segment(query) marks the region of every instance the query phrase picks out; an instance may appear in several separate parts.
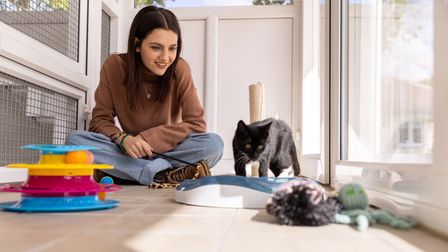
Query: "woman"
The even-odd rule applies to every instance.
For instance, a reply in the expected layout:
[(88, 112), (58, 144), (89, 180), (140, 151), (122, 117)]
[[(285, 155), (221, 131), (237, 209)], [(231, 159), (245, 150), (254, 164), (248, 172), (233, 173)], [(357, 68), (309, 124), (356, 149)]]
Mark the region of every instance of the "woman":
[[(100, 82), (95, 92), (96, 105), (93, 110), (88, 132), (76, 131), (68, 136), (66, 144), (95, 146), (100, 148), (94, 151), (96, 163), (106, 163), (115, 166), (112, 170), (99, 171), (94, 175), (97, 180), (106, 174), (114, 177), (116, 183), (136, 182), (145, 185), (156, 183), (176, 184), (185, 179), (190, 179), (211, 174), (207, 168), (215, 166), (222, 156), (223, 148), (223, 141), (218, 135), (206, 132), (206, 126), (203, 109), (198, 98), (189, 66), (180, 56), (182, 41), (179, 23), (174, 14), (169, 10), (152, 6), (148, 6), (140, 10), (135, 17), (130, 28), (127, 53), (119, 55), (112, 55), (105, 62), (100, 73)], [(201, 165), (185, 165), (185, 163), (197, 163), (202, 160)], [(115, 125), (115, 116), (123, 131)]]

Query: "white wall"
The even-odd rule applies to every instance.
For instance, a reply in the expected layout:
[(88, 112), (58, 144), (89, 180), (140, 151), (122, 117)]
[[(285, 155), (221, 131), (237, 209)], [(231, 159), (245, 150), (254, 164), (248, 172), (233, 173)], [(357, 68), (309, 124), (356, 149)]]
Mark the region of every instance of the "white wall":
[(291, 126), (292, 119), (292, 101), (293, 97), (292, 64), (293, 60), (292, 55), (292, 29), (293, 23), (292, 19), (271, 18), (273, 19), (245, 19), (223, 20), (219, 22), (218, 87), (217, 115), (218, 113), (217, 130), (224, 139), (226, 146), (223, 159), (233, 159), (231, 143), (238, 120), (242, 119), (249, 124), (249, 99), (248, 85), (260, 81), (265, 89), (266, 117), (277, 115)]

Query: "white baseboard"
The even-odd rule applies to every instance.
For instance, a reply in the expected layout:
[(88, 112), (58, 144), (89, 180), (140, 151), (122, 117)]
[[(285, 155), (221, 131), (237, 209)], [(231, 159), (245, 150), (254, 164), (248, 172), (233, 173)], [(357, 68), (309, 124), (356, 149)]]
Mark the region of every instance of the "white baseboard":
[(446, 209), (441, 199), (442, 205), (436, 204), (429, 204), (426, 202), (421, 201), (417, 198), (411, 200), (408, 198), (403, 198), (392, 195), (388, 193), (374, 191), (367, 189), (370, 204), (385, 209), (387, 209), (402, 216), (413, 215), (419, 224), (446, 237), (448, 236), (448, 209)]

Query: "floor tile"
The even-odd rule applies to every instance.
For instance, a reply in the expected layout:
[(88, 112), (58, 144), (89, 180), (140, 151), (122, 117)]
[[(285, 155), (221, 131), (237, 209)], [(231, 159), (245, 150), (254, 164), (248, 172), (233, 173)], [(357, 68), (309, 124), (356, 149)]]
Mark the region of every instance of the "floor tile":
[[(382, 252), (395, 251), (433, 251), (437, 252), (448, 251), (448, 243), (445, 239), (435, 236), (420, 228), (413, 229), (406, 231), (393, 229), (386, 226), (376, 225), (361, 233), (349, 225), (333, 224), (317, 227), (289, 226), (279, 225), (275, 217), (271, 216), (263, 209), (240, 209), (204, 207), (179, 204), (174, 201), (175, 189), (151, 190), (144, 186), (123, 186), (121, 191), (108, 194), (107, 198), (120, 201), (120, 206), (108, 210), (61, 213), (20, 213), (0, 211), (0, 237), (1, 251), (134, 251), (162, 251), (227, 252), (318, 251), (378, 251)], [(17, 194), (0, 193), (0, 202), (19, 200), (21, 196)]]

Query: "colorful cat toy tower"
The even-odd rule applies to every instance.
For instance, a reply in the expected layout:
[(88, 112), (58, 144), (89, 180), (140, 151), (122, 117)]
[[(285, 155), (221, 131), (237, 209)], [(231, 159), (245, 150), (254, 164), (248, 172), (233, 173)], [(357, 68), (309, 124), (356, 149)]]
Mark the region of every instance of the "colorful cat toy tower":
[(106, 193), (116, 191), (121, 188), (114, 184), (99, 184), (94, 181), (93, 176), (94, 169), (112, 169), (112, 165), (102, 164), (93, 164), (93, 155), (89, 150), (97, 149), (96, 147), (86, 146), (54, 145), (41, 145), (26, 145), (21, 149), (37, 150), (41, 152), (40, 161), (36, 164), (11, 164), (6, 166), (9, 168), (28, 168), (28, 180), (21, 185), (7, 185), (0, 188), (0, 192), (17, 192), (21, 193), (21, 200), (13, 202), (0, 203), (0, 208), (7, 211), (24, 212), (56, 212), (79, 211), (96, 210), (116, 207), (119, 203), (118, 201), (105, 199)]

